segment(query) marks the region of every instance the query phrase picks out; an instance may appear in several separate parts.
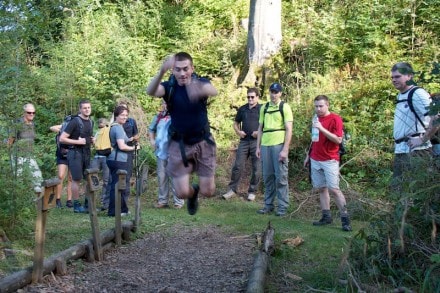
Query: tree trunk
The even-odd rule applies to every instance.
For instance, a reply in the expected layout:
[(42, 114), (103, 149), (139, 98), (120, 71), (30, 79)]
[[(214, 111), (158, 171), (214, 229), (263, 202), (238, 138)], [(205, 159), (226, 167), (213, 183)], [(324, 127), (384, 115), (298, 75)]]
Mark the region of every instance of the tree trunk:
[(245, 65), (241, 75), (238, 80), (239, 84), (255, 86), (259, 83), (264, 83), (263, 76), (257, 72), (270, 57), (279, 52), (281, 45), (282, 38), (281, 25), (281, 0), (251, 0), (250, 7), (246, 55), (247, 57)]

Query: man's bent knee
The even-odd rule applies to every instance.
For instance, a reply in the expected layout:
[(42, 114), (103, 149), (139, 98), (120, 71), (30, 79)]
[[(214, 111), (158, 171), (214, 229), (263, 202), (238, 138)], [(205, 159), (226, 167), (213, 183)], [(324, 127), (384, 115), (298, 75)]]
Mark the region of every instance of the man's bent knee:
[(215, 186), (211, 187), (206, 187), (200, 186), (200, 194), (206, 197), (210, 197), (214, 196), (215, 190)]

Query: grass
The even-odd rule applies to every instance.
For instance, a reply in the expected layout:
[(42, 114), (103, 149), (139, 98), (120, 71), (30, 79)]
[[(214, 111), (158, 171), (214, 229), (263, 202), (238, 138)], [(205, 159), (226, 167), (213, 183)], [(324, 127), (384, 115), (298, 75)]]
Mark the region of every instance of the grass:
[[(338, 278), (347, 278), (341, 270), (340, 264), (346, 251), (346, 245), (349, 240), (364, 223), (356, 221), (352, 222), (354, 231), (349, 233), (341, 231), (340, 222), (336, 217), (334, 224), (323, 227), (313, 227), (310, 222), (320, 216), (318, 200), (312, 202), (312, 212), (303, 209), (293, 212), (299, 205), (297, 194), (291, 198), (292, 204), (289, 216), (282, 218), (271, 215), (260, 215), (255, 212), (262, 206), (262, 194), (258, 194), (256, 202), (247, 202), (240, 196), (227, 201), (221, 199), (219, 195), (226, 189), (226, 180), (218, 180), (217, 187), (217, 196), (212, 199), (201, 199), (199, 212), (194, 216), (189, 216), (185, 208), (180, 210), (172, 209), (154, 209), (153, 205), (156, 201), (156, 184), (155, 175), (150, 175), (149, 188), (146, 194), (142, 196), (141, 226), (136, 234), (132, 238), (141, 237), (146, 233), (163, 230), (178, 223), (193, 226), (214, 225), (237, 235), (254, 235), (262, 233), (270, 222), (275, 230), (275, 241), (276, 249), (271, 261), (266, 292), (300, 292), (311, 288), (335, 292), (345, 292), (346, 288), (338, 284)], [(46, 257), (63, 250), (85, 239), (91, 238), (91, 229), (88, 215), (80, 214), (74, 214), (71, 209), (53, 209), (48, 212), (45, 252)], [(10, 273), (32, 264), (33, 246), (33, 233), (28, 239), (24, 239), (12, 244), (12, 248), (27, 253), (17, 253), (13, 261), (9, 257), (0, 262), (0, 272)], [(99, 220), (101, 232), (114, 227), (114, 219), (100, 213)], [(295, 248), (282, 243), (283, 240), (298, 237), (304, 238), (304, 243)], [(131, 210), (133, 211), (134, 197), (131, 197)], [(302, 280), (296, 280), (291, 276), (299, 276)], [(130, 220), (135, 216), (131, 215)], [(308, 191), (306, 197), (310, 195)]]

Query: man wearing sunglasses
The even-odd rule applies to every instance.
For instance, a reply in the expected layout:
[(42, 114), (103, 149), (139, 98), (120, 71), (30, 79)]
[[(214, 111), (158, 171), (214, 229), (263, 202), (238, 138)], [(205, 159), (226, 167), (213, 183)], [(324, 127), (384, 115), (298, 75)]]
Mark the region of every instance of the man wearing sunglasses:
[(8, 146), (14, 146), (13, 155), (13, 164), (17, 167), (16, 171), (18, 176), (22, 174), (24, 168), (28, 168), (32, 174), (33, 180), (33, 185), (36, 187), (41, 185), (42, 179), (42, 174), (36, 161), (33, 156), (33, 148), (35, 137), (36, 137), (34, 120), (35, 114), (35, 108), (33, 104), (28, 103), (23, 106), (23, 115), (17, 122), (14, 127), (8, 140)]
[(233, 126), (235, 132), (240, 138), (240, 142), (236, 152), (236, 158), (231, 173), (231, 179), (229, 185), (229, 191), (221, 196), (225, 199), (229, 199), (236, 195), (239, 182), (247, 158), (251, 157), (252, 167), (252, 171), (250, 183), (248, 189), (247, 199), (250, 201), (255, 201), (255, 192), (257, 191), (261, 176), (261, 161), (257, 158), (256, 153), (259, 113), (261, 105), (258, 103), (260, 94), (258, 88), (249, 88), (247, 91), (247, 97), (248, 103), (240, 107), (237, 112)]

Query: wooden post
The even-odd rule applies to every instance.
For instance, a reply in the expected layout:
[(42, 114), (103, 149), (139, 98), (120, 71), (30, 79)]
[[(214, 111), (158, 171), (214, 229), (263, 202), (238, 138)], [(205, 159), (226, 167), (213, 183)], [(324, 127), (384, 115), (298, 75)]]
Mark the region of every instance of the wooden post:
[(147, 165), (142, 167), (142, 171), (141, 172), (137, 171), (136, 184), (136, 192), (135, 211), (134, 232), (136, 232), (139, 226), (141, 221), (141, 217), (140, 213), (141, 207), (140, 197), (146, 188), (148, 175), (148, 167)]
[(95, 256), (94, 256), (96, 260), (101, 261), (103, 260), (103, 254), (100, 236), (100, 232), (97, 214), (95, 202), (95, 191), (100, 189), (99, 182), (99, 178), (98, 174), (99, 170), (96, 168), (91, 169), (86, 169), (85, 173), (87, 176), (87, 195), (89, 199), (88, 203), (90, 222), (91, 220), (92, 236)]
[(128, 171), (119, 169), (118, 171), (117, 169), (118, 178), (118, 182), (115, 189), (115, 241), (116, 245), (120, 245), (122, 244), (121, 233), (122, 235), (121, 214), (121, 201), (122, 193), (126, 188), (126, 178), (127, 172)]
[(35, 191), (37, 196), (36, 201), (37, 211), (37, 215), (35, 233), (35, 240), (34, 257), (32, 275), (32, 283), (40, 282), (43, 276), (44, 251), (45, 235), (45, 230), (47, 217), (47, 213), (49, 209), (54, 207), (56, 202), (55, 191), (56, 186), (61, 182), (57, 177), (52, 179), (46, 180), (43, 183), (44, 189), (44, 193), (41, 197), (42, 189), (39, 187), (35, 187)]

